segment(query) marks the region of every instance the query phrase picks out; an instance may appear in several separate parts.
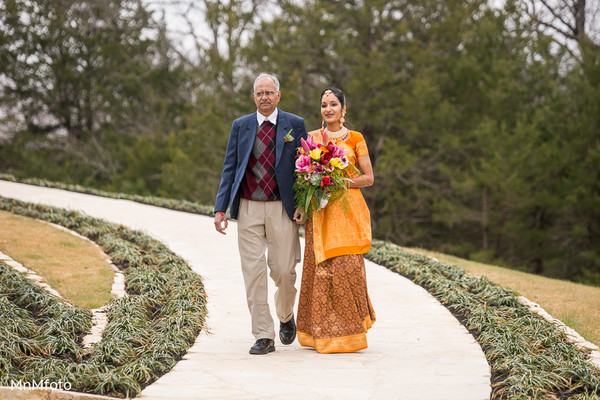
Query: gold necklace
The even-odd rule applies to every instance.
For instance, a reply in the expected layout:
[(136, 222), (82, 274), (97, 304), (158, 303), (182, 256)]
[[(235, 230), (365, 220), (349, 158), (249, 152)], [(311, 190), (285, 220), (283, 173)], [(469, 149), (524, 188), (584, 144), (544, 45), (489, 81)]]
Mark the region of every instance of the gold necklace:
[(340, 140), (344, 141), (349, 131), (347, 127), (341, 126), (343, 127), (339, 130), (334, 132), (326, 128), (325, 130), (329, 138), (336, 139), (340, 139)]

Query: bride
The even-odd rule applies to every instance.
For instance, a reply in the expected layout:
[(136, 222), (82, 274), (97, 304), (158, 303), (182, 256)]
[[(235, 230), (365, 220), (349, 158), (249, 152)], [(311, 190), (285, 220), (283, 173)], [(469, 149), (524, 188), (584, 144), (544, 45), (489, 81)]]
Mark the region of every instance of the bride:
[(363, 254), (369, 251), (371, 244), (371, 234), (370, 213), (359, 188), (373, 185), (374, 177), (366, 143), (361, 133), (350, 130), (344, 126), (346, 110), (346, 100), (342, 91), (336, 88), (327, 88), (321, 95), (321, 113), (324, 123), (322, 129), (309, 132), (315, 142), (322, 142), (323, 132), (336, 146), (344, 146), (349, 163), (357, 168), (345, 168), (346, 176), (350, 178), (348, 188), (340, 199), (329, 203), (325, 208), (314, 212), (305, 224), (305, 252), (297, 319), (298, 340), (302, 346), (313, 347), (318, 353), (352, 352), (367, 348), (366, 333), (376, 319), (368, 294)]

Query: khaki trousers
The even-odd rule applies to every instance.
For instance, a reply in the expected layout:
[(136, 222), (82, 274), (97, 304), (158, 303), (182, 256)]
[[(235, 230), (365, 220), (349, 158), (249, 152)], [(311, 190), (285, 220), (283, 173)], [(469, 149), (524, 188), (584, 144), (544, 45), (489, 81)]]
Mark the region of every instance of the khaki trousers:
[[(275, 295), (275, 305), (277, 316), (281, 322), (287, 322), (292, 316), (297, 291), (295, 287), (296, 276), (295, 267), (300, 260), (300, 245), (297, 226), (295, 222), (291, 221), (280, 201), (255, 201), (241, 198), (238, 216), (238, 243), (249, 311), (251, 315), (252, 325), (252, 333), (255, 339), (265, 338), (274, 339), (275, 335), (274, 325), (268, 302), (267, 266), (277, 289)], [(268, 257), (264, 256), (267, 250)]]

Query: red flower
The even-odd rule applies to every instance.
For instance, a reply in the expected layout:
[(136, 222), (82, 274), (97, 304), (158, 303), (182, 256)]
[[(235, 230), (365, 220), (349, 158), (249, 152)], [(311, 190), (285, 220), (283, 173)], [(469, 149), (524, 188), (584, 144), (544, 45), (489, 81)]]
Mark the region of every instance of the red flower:
[(326, 175), (327, 176), (323, 176), (321, 182), (321, 187), (327, 186), (332, 184), (331, 177)]
[(327, 165), (331, 159), (332, 158), (332, 154), (328, 152), (329, 153), (326, 153), (322, 154), (320, 161), (323, 165)]

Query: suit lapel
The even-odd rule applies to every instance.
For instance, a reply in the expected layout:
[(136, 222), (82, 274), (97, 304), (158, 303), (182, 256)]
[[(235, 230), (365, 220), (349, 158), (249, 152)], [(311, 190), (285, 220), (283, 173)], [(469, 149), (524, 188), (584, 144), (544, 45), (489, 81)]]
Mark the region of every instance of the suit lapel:
[(275, 167), (277, 167), (279, 163), (283, 149), (284, 141), (284, 137), (291, 127), (287, 118), (283, 111), (279, 110), (278, 112), (279, 118), (277, 126), (276, 139), (276, 163)]
[(255, 114), (251, 114), (247, 119), (245, 124), (241, 127), (240, 131), (238, 148), (243, 156), (242, 165), (246, 166), (253, 147), (256, 134), (256, 125), (257, 123)]

